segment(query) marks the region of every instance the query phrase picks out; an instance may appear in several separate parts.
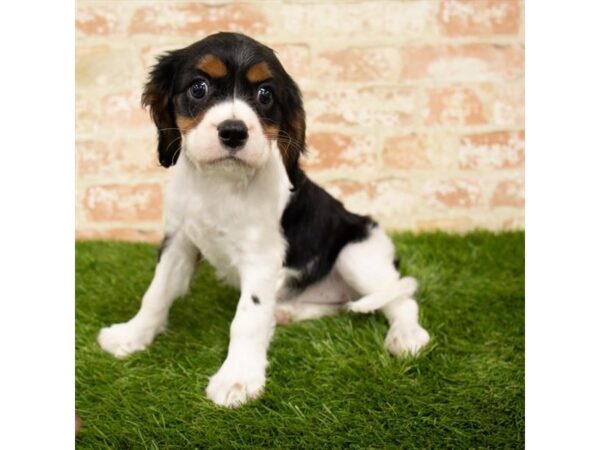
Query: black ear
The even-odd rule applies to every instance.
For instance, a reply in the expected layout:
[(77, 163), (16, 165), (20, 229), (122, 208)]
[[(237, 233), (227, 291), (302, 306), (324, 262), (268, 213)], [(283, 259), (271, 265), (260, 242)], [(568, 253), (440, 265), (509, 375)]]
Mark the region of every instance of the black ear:
[(286, 98), (285, 105), (283, 109), (283, 118), (278, 139), (278, 144), (289, 179), (292, 184), (294, 190), (297, 188), (303, 177), (303, 173), (300, 169), (299, 164), (299, 159), (306, 149), (305, 138), (306, 124), (302, 98), (299, 88), (295, 82), (288, 76), (286, 92)]
[(172, 99), (173, 93), (173, 84), (177, 70), (178, 56), (177, 52), (170, 52), (160, 57), (150, 73), (149, 78), (142, 95), (142, 105), (150, 107), (150, 113), (158, 131), (158, 155), (160, 164), (165, 167), (169, 167), (175, 164), (179, 155), (182, 142), (182, 137), (176, 123)]

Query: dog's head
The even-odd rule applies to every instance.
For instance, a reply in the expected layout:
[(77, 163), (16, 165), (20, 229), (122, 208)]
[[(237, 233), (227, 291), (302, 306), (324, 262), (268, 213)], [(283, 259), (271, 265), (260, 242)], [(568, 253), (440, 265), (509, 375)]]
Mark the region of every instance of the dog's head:
[(209, 170), (213, 167), (228, 165), (243, 168), (259, 168), (265, 164), (272, 152), (279, 152), (292, 185), (296, 184), (298, 173), (298, 158), (305, 148), (305, 117), (299, 87), (286, 72), (271, 49), (244, 35), (233, 33), (217, 33), (185, 48), (169, 52), (159, 58), (151, 73), (142, 96), (142, 105), (150, 107), (152, 117), (158, 129), (158, 154), (161, 165), (168, 167), (174, 164), (182, 150), (197, 167)]

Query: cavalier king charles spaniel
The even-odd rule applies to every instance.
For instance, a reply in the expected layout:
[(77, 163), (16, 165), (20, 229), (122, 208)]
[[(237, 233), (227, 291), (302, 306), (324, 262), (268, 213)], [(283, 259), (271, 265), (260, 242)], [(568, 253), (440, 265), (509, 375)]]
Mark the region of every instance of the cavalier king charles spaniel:
[(412, 277), (400, 277), (393, 243), (373, 219), (347, 211), (342, 204), (309, 179), (298, 163), (305, 150), (305, 116), (300, 90), (278, 60), (273, 50), (248, 37), (237, 33), (217, 33), (191, 45), (160, 56), (149, 77), (141, 101), (149, 108), (158, 132), (158, 158), (163, 167), (175, 166), (165, 194), (165, 234), (152, 282), (143, 297), (138, 313), (131, 320), (102, 329), (97, 339), (103, 349), (120, 358), (146, 348), (166, 327), (169, 310), (174, 300), (186, 293), (199, 259), (205, 259), (215, 268), (218, 278), (240, 290), (238, 306), (230, 328), (230, 341), (225, 361), (209, 381), (205, 394), (215, 403), (233, 408), (259, 396), (265, 385), (268, 347), (277, 323), (316, 318), (345, 310), (363, 313), (381, 310), (391, 325), (384, 343), (392, 354), (416, 353), (429, 341), (429, 334), (419, 325), (417, 304), (413, 297), (418, 285)]

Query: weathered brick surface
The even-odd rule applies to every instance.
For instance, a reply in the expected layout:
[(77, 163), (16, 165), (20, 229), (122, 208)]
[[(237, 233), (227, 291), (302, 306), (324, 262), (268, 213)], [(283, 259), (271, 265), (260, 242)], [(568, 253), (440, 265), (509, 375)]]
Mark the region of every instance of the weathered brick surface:
[(131, 35), (139, 34), (164, 35), (181, 35), (199, 38), (205, 35), (221, 31), (235, 31), (250, 34), (258, 34), (264, 32), (268, 23), (264, 13), (257, 7), (246, 3), (234, 4), (204, 4), (200, 2), (181, 3), (171, 2), (163, 2), (161, 3), (140, 5), (135, 11), (129, 24), (128, 30)]
[(450, 36), (464, 36), (468, 35), (483, 36), (506, 35), (516, 35), (519, 31), (521, 22), (520, 5), (518, 0), (443, 0), (439, 12), (440, 27), (443, 34)]
[(284, 65), (303, 90), (307, 115), (308, 157), (303, 163), (309, 174), (353, 210), (374, 216), (386, 227), (395, 229), (464, 231), (476, 228), (509, 229), (524, 227), (524, 167), (525, 161), (523, 0), (310, 1), (277, 2), (216, 0), (212, 1), (156, 1), (145, 0), (114, 2), (79, 0), (76, 9), (76, 113), (77, 238), (159, 241), (163, 222), (162, 192), (170, 173), (156, 162), (155, 131), (147, 112), (140, 108), (140, 96), (148, 71), (158, 55), (170, 49), (179, 48), (218, 30), (245, 32), (275, 49)]
[(420, 96), (417, 89), (394, 86), (384, 87), (362, 87), (351, 86), (343, 88), (337, 87), (326, 90), (320, 88), (306, 89), (304, 95), (306, 109), (311, 112), (307, 118), (311, 129), (321, 126), (344, 126), (370, 128), (383, 126), (392, 129), (415, 125), (419, 119), (418, 115), (420, 108)]
[(398, 58), (396, 50), (391, 47), (371, 47), (367, 48), (345, 48), (337, 50), (325, 50), (315, 55), (314, 62), (311, 67), (312, 72), (317, 80), (348, 82), (365, 82), (394, 80), (398, 70)]
[(482, 103), (476, 92), (472, 89), (461, 87), (457, 88), (455, 87), (445, 88), (433, 88), (428, 91), (428, 102), (425, 123), (428, 125), (480, 125), (488, 122), (484, 110)]
[(466, 136), (461, 139), (459, 150), (459, 159), (460, 167), (464, 169), (477, 169), (490, 168), (494, 169), (521, 168), (524, 163), (525, 150), (524, 131), (512, 132), (501, 131), (501, 132), (486, 133)]
[(384, 146), (383, 161), (386, 166), (393, 168), (408, 170), (416, 168), (429, 168), (431, 164), (430, 156), (428, 154), (429, 143), (427, 137), (416, 133), (412, 133), (407, 135), (390, 137), (385, 141)]
[(482, 189), (478, 181), (471, 179), (454, 178), (452, 179), (445, 179), (431, 183), (427, 186), (424, 196), (430, 206), (434, 208), (472, 208), (482, 206), (483, 201)]
[(155, 183), (94, 185), (86, 187), (82, 207), (86, 215), (91, 221), (102, 222), (137, 221), (151, 221), (160, 220), (162, 213), (162, 205), (161, 186)]
[(524, 182), (522, 177), (511, 179), (507, 179), (500, 181), (494, 191), (491, 203), (494, 207), (502, 206), (515, 207), (520, 208), (524, 207), (525, 198), (524, 197)]
[(483, 82), (491, 80), (501, 82), (509, 81), (523, 76), (524, 64), (524, 47), (520, 44), (469, 43), (461, 45), (433, 45), (406, 47), (401, 50), (402, 64), (402, 78), (406, 80), (429, 80), (441, 82), (454, 81), (470, 81)]

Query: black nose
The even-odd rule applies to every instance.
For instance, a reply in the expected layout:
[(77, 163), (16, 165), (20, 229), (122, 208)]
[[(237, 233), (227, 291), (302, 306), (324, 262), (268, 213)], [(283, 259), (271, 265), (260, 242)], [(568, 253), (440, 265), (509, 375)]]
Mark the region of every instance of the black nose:
[(219, 124), (217, 128), (219, 137), (222, 144), (230, 149), (238, 149), (248, 140), (248, 129), (244, 122), (240, 120), (226, 120)]

